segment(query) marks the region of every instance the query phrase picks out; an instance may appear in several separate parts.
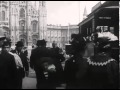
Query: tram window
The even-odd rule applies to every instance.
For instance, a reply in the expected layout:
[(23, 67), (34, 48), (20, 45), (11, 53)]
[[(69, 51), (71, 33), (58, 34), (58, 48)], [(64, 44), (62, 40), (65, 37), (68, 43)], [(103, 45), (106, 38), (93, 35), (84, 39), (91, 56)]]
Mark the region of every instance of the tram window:
[(108, 31), (108, 26), (104, 26), (104, 31)]
[(114, 27), (110, 27), (110, 32), (114, 34)]

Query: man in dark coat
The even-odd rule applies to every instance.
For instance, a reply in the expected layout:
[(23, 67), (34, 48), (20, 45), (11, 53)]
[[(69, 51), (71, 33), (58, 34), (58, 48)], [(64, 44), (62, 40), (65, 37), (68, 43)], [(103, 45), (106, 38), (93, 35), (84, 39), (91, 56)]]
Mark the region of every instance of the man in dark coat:
[(0, 45), (0, 49), (2, 45), (2, 49), (0, 51), (0, 89), (16, 89), (16, 84), (17, 70), (15, 61), (14, 56), (13, 56), (10, 54), (9, 53), (10, 48), (11, 44), (10, 42), (6, 41), (5, 41), (1, 44)]
[(72, 39), (70, 43), (71, 43), (71, 50), (69, 52), (71, 56), (65, 63), (64, 73), (66, 85), (66, 89), (79, 89), (77, 80), (76, 75), (77, 71), (78, 73), (79, 68), (79, 64), (78, 63), (82, 60), (83, 60), (82, 56), (83, 57), (84, 50), (86, 45), (86, 43), (83, 37), (81, 36), (83, 35), (77, 34), (73, 34), (72, 37)]
[(58, 47), (56, 43), (54, 42), (53, 41), (52, 48), (52, 49), (55, 55), (56, 55), (56, 59), (57, 57), (60, 61), (61, 62), (65, 61), (65, 58), (63, 54), (62, 53), (62, 49)]
[(65, 61), (65, 57), (64, 56), (61, 52), (63, 52), (61, 50), (57, 45), (57, 43), (53, 42), (52, 46), (54, 47), (51, 48), (53, 55), (53, 57), (55, 61), (55, 64), (57, 68), (56, 68), (58, 72), (57, 78), (58, 80), (57, 81), (59, 82), (55, 82), (59, 85), (58, 86), (64, 82), (63, 78), (64, 80), (63, 75), (63, 70), (62, 63), (61, 62)]
[[(52, 65), (52, 67), (56, 67), (54, 61), (54, 59), (52, 57), (54, 56), (52, 51), (46, 47), (46, 41), (44, 40), (38, 40), (37, 43), (37, 48), (33, 49), (32, 52), (30, 59), (30, 67), (34, 69), (36, 73), (37, 81), (37, 88), (40, 89), (55, 89), (55, 85), (57, 80), (56, 78), (56, 74), (55, 72), (57, 71), (51, 72), (53, 73), (49, 72), (48, 67)], [(47, 75), (44, 73), (48, 73)]]
[[(16, 45), (16, 46), (15, 50), (13, 50), (10, 52), (17, 54), (21, 59), (23, 66), (23, 68), (20, 68), (16, 71), (18, 71), (18, 80), (17, 87), (20, 89), (22, 89), (22, 79), (26, 76), (24, 75), (28, 76), (29, 70), (29, 64), (28, 63), (26, 53), (25, 55), (22, 51), (23, 45), (24, 47), (23, 42), (19, 41), (18, 41)], [(25, 71), (24, 72), (24, 70), (25, 70)]]
[(42, 57), (49, 57), (50, 56), (49, 49), (46, 48), (46, 41), (44, 40), (38, 40), (37, 43), (37, 48), (33, 49), (31, 53), (30, 62), (30, 67), (33, 69), (37, 68), (36, 67), (35, 62), (36, 64), (36, 60)]

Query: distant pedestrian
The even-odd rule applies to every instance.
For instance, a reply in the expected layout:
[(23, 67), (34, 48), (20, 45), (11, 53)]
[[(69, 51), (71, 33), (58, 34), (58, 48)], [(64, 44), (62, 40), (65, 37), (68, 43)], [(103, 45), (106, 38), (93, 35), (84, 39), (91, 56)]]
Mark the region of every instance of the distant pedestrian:
[(28, 56), (28, 52), (27, 47), (24, 47), (23, 49), (23, 53), (27, 56), (26, 57)]
[(58, 86), (62, 83), (64, 82), (63, 77), (63, 71), (62, 62), (65, 61), (65, 58), (63, 54), (62, 55), (62, 51), (57, 45), (57, 43), (53, 42), (51, 50), (52, 50), (53, 56), (53, 57), (55, 61), (56, 68), (58, 72), (57, 75), (58, 73), (57, 77), (58, 76), (57, 80), (58, 79), (57, 81), (59, 81), (55, 83), (58, 83)]
[(86, 42), (85, 53), (84, 52), (84, 57), (87, 57), (94, 56), (95, 52), (94, 53), (95, 49), (94, 46), (95, 48), (95, 46), (93, 41), (88, 41), (90, 42)]

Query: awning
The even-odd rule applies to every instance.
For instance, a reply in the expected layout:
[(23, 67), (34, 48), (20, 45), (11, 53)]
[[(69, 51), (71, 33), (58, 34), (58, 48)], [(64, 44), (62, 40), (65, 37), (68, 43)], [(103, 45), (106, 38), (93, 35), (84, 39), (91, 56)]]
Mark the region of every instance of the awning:
[(103, 8), (114, 9), (119, 9), (119, 6), (107, 6), (109, 7), (105, 7)]

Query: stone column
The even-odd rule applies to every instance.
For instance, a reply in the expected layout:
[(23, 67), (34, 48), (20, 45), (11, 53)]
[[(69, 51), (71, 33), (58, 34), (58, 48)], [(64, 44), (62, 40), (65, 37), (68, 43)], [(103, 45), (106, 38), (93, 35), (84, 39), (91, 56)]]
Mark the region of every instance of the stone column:
[(92, 32), (95, 32), (95, 18), (93, 18), (92, 21)]

